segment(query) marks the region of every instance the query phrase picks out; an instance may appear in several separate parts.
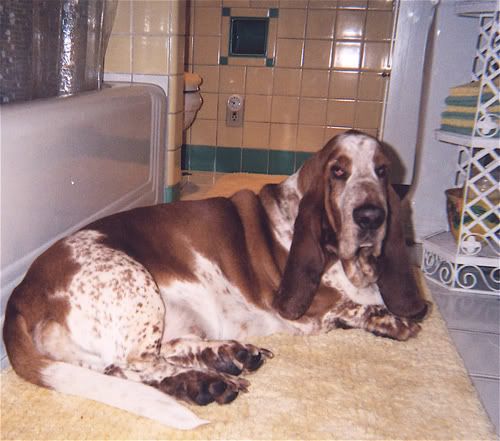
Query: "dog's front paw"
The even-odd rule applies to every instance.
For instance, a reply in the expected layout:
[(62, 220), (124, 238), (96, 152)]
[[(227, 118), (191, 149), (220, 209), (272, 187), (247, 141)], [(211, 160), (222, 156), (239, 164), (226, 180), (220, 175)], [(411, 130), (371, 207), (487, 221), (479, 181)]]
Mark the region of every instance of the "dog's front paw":
[(232, 378), (226, 375), (216, 373), (192, 370), (178, 374), (174, 376), (165, 378), (157, 385), (158, 389), (181, 400), (200, 405), (206, 405), (214, 401), (220, 404), (227, 404), (231, 402), (238, 396), (239, 392), (246, 392), (250, 382), (243, 379), (237, 378)]
[(242, 373), (252, 372), (261, 367), (267, 358), (273, 358), (272, 352), (266, 349), (257, 347), (250, 344), (242, 344), (235, 341), (226, 342), (217, 347), (209, 347), (204, 349), (201, 353), (201, 359), (207, 367), (214, 369), (220, 372), (232, 375), (239, 375)]
[(405, 341), (415, 336), (420, 332), (421, 326), (416, 322), (412, 320), (395, 316), (389, 313), (388, 314), (373, 318), (368, 329), (371, 332), (376, 335), (389, 338), (400, 341)]

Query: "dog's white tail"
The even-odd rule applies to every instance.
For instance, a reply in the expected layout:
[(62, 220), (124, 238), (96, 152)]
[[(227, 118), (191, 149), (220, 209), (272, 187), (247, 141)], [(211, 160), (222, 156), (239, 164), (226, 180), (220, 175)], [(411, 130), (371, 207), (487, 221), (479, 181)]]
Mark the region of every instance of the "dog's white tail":
[(51, 361), (47, 366), (42, 369), (42, 377), (45, 384), (57, 391), (68, 394), (82, 397), (107, 404), (154, 420), (177, 429), (192, 429), (209, 422), (200, 418), (173, 398), (147, 385), (112, 376), (102, 374), (85, 368), (62, 362)]

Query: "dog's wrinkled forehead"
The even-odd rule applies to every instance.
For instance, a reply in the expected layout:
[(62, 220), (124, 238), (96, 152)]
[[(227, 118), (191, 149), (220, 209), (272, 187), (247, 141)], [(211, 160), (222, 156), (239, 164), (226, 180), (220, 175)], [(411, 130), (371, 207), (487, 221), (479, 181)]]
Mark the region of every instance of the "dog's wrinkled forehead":
[(378, 164), (386, 162), (385, 158), (382, 152), (380, 144), (375, 138), (359, 133), (347, 133), (338, 137), (335, 156), (340, 163), (349, 170), (350, 176), (363, 177), (367, 177), (371, 176), (375, 177), (375, 171), (374, 167)]

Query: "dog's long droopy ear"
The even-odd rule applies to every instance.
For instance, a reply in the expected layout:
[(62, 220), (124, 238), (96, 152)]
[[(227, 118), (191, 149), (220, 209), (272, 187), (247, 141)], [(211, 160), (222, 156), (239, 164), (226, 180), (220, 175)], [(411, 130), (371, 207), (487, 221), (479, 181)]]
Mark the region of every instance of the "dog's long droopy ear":
[(387, 226), (388, 230), (385, 239), (382, 254), (379, 259), (379, 266), (380, 274), (377, 282), (386, 307), (394, 314), (398, 316), (407, 317), (418, 319), (425, 316), (427, 309), (427, 304), (421, 296), (414, 277), (405, 241), (403, 227), (401, 219), (401, 201), (390, 184), (388, 190), (389, 217)]
[(282, 281), (273, 302), (273, 306), (284, 318), (292, 320), (300, 318), (307, 310), (311, 304), (320, 282), (326, 263), (325, 255), (321, 245), (322, 233), (322, 220), (324, 211), (323, 202), (323, 190), (316, 187), (317, 191), (312, 189), (301, 199), (298, 215), (295, 222), (293, 238)]

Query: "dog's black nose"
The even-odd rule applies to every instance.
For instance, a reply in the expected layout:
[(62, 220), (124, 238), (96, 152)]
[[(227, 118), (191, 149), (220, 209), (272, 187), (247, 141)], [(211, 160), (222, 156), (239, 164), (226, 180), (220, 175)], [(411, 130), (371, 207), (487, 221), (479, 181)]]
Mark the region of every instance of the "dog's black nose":
[(354, 220), (359, 227), (363, 230), (374, 230), (381, 226), (385, 219), (385, 210), (377, 206), (370, 204), (366, 204), (353, 209), (353, 216)]

